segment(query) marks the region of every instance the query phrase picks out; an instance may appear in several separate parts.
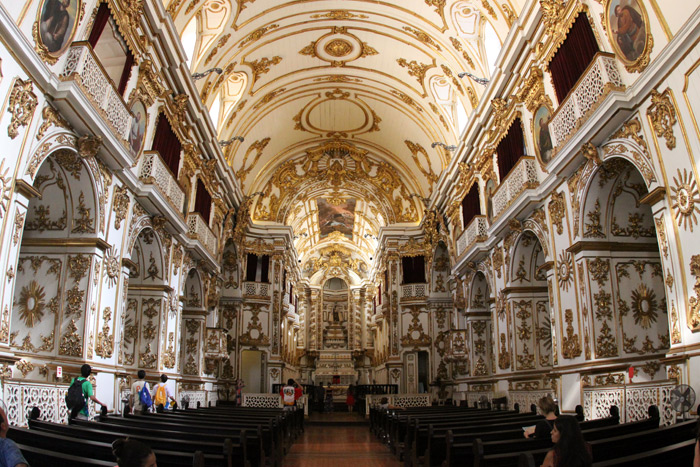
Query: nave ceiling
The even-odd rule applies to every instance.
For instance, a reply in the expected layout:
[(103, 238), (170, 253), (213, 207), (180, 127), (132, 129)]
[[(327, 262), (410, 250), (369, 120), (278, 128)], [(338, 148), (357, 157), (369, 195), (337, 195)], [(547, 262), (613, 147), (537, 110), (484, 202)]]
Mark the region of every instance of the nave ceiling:
[[(320, 0), (163, 0), (179, 31), (193, 74), (220, 67), (222, 74), (211, 73), (195, 83), (222, 141), (241, 136), (223, 149), (228, 162), (240, 180), (245, 194), (254, 197), (250, 215), (259, 223), (279, 223), (292, 226), (302, 267), (311, 275), (310, 260), (320, 261), (329, 245), (342, 243), (357, 271), (361, 262), (370, 265), (380, 228), (392, 224), (417, 225), (424, 209), (421, 198), (429, 198), (443, 170), (450, 164), (452, 152), (431, 144), (457, 145), (469, 114), (476, 108), (484, 88), (471, 79), (456, 77), (462, 70), (488, 79), (492, 62), (522, 6), (523, 1), (449, 0), (338, 1)], [(327, 235), (334, 218), (345, 223), (345, 234)]]

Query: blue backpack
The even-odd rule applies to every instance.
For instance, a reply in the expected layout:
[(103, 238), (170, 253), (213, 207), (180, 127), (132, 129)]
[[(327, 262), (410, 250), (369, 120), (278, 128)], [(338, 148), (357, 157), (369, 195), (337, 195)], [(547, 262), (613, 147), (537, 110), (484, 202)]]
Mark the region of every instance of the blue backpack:
[(142, 388), (139, 393), (139, 399), (141, 404), (149, 409), (152, 405), (152, 401), (150, 391), (149, 391), (146, 383), (144, 381), (144, 385)]

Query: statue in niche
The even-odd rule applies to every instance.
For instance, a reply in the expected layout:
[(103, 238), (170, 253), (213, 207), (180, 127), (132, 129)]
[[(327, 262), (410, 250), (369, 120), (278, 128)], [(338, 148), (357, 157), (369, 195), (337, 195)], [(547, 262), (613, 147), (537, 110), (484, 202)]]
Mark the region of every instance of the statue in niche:
[(339, 323), (340, 321), (340, 314), (339, 314), (337, 305), (334, 305), (332, 309), (332, 319), (334, 323)]

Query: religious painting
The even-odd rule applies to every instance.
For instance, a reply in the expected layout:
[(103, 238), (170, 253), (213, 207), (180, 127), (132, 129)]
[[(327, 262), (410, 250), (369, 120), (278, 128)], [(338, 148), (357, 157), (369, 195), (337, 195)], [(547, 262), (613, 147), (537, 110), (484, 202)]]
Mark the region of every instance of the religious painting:
[(139, 154), (142, 147), (146, 126), (146, 110), (144, 105), (140, 100), (136, 100), (132, 105), (130, 110), (132, 114), (132, 120), (128, 138), (129, 147), (134, 154)]
[(63, 54), (73, 40), (77, 27), (77, 20), (79, 13), (81, 4), (81, 0), (42, 0), (38, 9), (38, 36), (34, 36), (46, 49), (49, 55), (53, 57), (57, 57)]
[(549, 124), (551, 116), (549, 108), (545, 105), (541, 105), (535, 113), (533, 120), (533, 133), (535, 146), (537, 155), (543, 165), (547, 165), (551, 161), (553, 153), (553, 144), (551, 138), (548, 124)]
[(317, 199), (320, 234), (320, 238), (324, 238), (334, 232), (338, 232), (352, 240), (353, 233), (354, 215), (356, 199), (347, 199), (340, 203), (336, 203), (332, 204), (323, 198)]
[(629, 72), (641, 71), (648, 65), (650, 52), (653, 45), (653, 39), (649, 31), (649, 22), (647, 14), (641, 2), (637, 0), (608, 0), (606, 10), (607, 28), (609, 32), (609, 38), (616, 53)]

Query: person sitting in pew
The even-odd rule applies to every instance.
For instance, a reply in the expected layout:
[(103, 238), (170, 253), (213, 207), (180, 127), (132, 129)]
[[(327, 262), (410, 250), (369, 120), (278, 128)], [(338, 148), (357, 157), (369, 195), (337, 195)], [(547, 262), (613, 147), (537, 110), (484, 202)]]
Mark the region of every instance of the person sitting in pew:
[(383, 396), (378, 407), (381, 410), (405, 410), (405, 407), (396, 406), (388, 403), (388, 398)]
[(0, 466), (5, 467), (27, 467), (29, 465), (23, 456), (19, 448), (15, 442), (6, 438), (7, 433), (9, 429), (9, 421), (6, 414), (4, 404), (0, 403)]
[(157, 467), (156, 456), (149, 446), (139, 441), (128, 438), (115, 440), (112, 444), (112, 452), (117, 460), (117, 467)]
[(551, 432), (551, 439), (554, 444), (554, 448), (548, 452), (541, 467), (591, 467), (592, 463), (591, 446), (583, 438), (578, 422), (574, 416), (560, 416), (554, 421), (554, 425)]
[(535, 425), (528, 427), (524, 430), (524, 436), (527, 438), (545, 438), (550, 436), (554, 422), (557, 418), (556, 413), (557, 406), (554, 400), (548, 395), (538, 400), (537, 405), (542, 414), (545, 415), (545, 419), (540, 421)]

